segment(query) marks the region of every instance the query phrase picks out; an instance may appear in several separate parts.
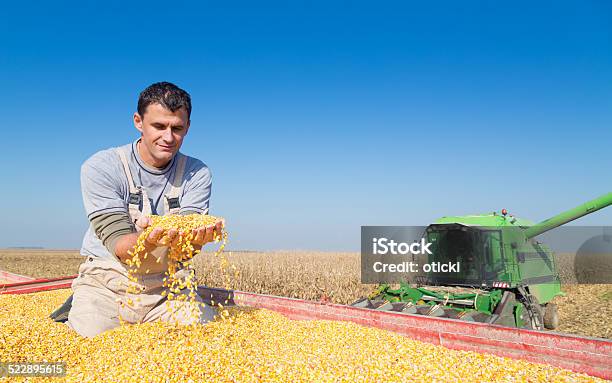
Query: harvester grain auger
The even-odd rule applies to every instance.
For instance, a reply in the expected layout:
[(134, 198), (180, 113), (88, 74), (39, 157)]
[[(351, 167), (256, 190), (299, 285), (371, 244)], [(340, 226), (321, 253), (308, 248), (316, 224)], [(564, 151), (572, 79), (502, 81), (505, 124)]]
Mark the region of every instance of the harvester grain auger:
[(536, 224), (509, 215), (505, 209), (498, 214), (444, 217), (427, 227), (425, 234), (428, 241), (432, 243), (432, 255), (428, 255), (428, 262), (460, 262), (462, 270), (458, 273), (446, 274), (441, 273), (422, 275), (418, 283), (400, 283), (398, 289), (386, 284), (380, 285), (376, 292), (369, 297), (356, 301), (353, 306), (378, 310), (443, 317), (508, 326), (537, 329), (555, 329), (559, 322), (556, 305), (550, 301), (562, 294), (553, 252), (545, 245), (535, 240), (536, 236), (612, 204), (612, 192)]

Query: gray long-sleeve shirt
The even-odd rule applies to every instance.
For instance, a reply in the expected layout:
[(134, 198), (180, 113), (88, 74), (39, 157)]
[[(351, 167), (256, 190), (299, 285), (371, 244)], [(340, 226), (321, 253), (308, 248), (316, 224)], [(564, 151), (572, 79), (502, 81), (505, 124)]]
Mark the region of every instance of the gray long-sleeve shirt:
[[(114, 246), (119, 236), (136, 231), (128, 215), (129, 184), (120, 159), (114, 148), (99, 151), (83, 163), (81, 170), (81, 186), (84, 205), (90, 225), (84, 237), (80, 253), (85, 256), (106, 257), (114, 257)], [(135, 185), (145, 188), (149, 197), (153, 214), (164, 215), (163, 195), (170, 191), (171, 185), (176, 169), (177, 157), (184, 155), (179, 152), (164, 169), (160, 169), (149, 166), (143, 161), (138, 152), (135, 141), (122, 147), (125, 151)], [(187, 157), (179, 201), (181, 214), (190, 213), (208, 214), (212, 178), (209, 168), (201, 161), (191, 157)]]

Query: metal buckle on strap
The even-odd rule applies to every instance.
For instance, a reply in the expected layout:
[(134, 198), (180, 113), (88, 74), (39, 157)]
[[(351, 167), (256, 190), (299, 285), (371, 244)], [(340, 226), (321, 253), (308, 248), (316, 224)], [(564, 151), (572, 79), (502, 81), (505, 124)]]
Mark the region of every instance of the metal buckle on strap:
[(168, 202), (168, 205), (169, 209), (173, 209), (180, 208), (179, 199), (178, 197), (172, 198), (170, 198), (166, 197)]
[(140, 193), (130, 193), (128, 203), (131, 205), (140, 205), (142, 201), (142, 194)]

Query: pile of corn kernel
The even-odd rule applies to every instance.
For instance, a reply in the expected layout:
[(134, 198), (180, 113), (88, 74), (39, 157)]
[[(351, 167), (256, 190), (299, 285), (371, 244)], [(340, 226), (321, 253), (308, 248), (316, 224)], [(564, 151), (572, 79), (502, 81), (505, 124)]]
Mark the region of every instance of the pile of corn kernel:
[[(0, 295), (0, 361), (23, 362), (62, 361), (67, 364), (66, 381), (71, 382), (231, 382), (284, 381), (289, 382), (312, 381), (377, 382), (483, 382), (599, 382), (603, 380), (545, 365), (464, 351), (457, 351), (416, 341), (384, 330), (369, 328), (346, 322), (320, 321), (293, 321), (268, 310), (231, 309), (231, 318), (203, 325), (179, 327), (158, 322), (123, 326), (90, 339), (80, 337), (64, 324), (52, 322), (47, 316), (71, 294), (69, 289), (23, 295)], [(48, 378), (31, 378), (32, 381), (44, 381)]]

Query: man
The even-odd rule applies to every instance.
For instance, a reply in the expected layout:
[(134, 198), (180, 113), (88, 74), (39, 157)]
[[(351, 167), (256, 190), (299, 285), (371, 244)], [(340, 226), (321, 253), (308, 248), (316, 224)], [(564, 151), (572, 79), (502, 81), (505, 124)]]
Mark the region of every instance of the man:
[[(149, 225), (148, 214), (208, 214), (211, 185), (211, 175), (207, 166), (199, 160), (183, 155), (179, 150), (190, 126), (191, 101), (188, 93), (170, 82), (153, 83), (140, 94), (137, 111), (133, 116), (134, 125), (141, 135), (139, 139), (130, 144), (97, 152), (83, 164), (81, 170), (82, 195), (90, 226), (84, 238), (81, 253), (87, 260), (79, 267), (79, 274), (72, 284), (73, 296), (67, 324), (80, 334), (89, 338), (118, 326), (120, 322), (135, 323), (155, 321), (176, 321), (186, 324), (196, 321), (204, 323), (213, 319), (215, 312), (211, 307), (204, 304), (198, 295), (196, 304), (174, 300), (169, 302), (162, 294), (164, 273), (168, 265), (166, 257), (169, 243), (177, 239), (179, 233), (175, 229), (165, 232), (161, 229), (154, 229), (146, 239), (145, 248), (149, 255), (135, 274), (138, 282), (129, 289), (127, 261), (133, 257), (129, 253), (134, 247), (141, 231)], [(223, 221), (214, 225), (195, 229), (192, 243), (198, 250), (222, 231)], [(180, 270), (182, 277), (188, 275), (189, 270)], [(197, 316), (190, 315), (195, 311)]]

